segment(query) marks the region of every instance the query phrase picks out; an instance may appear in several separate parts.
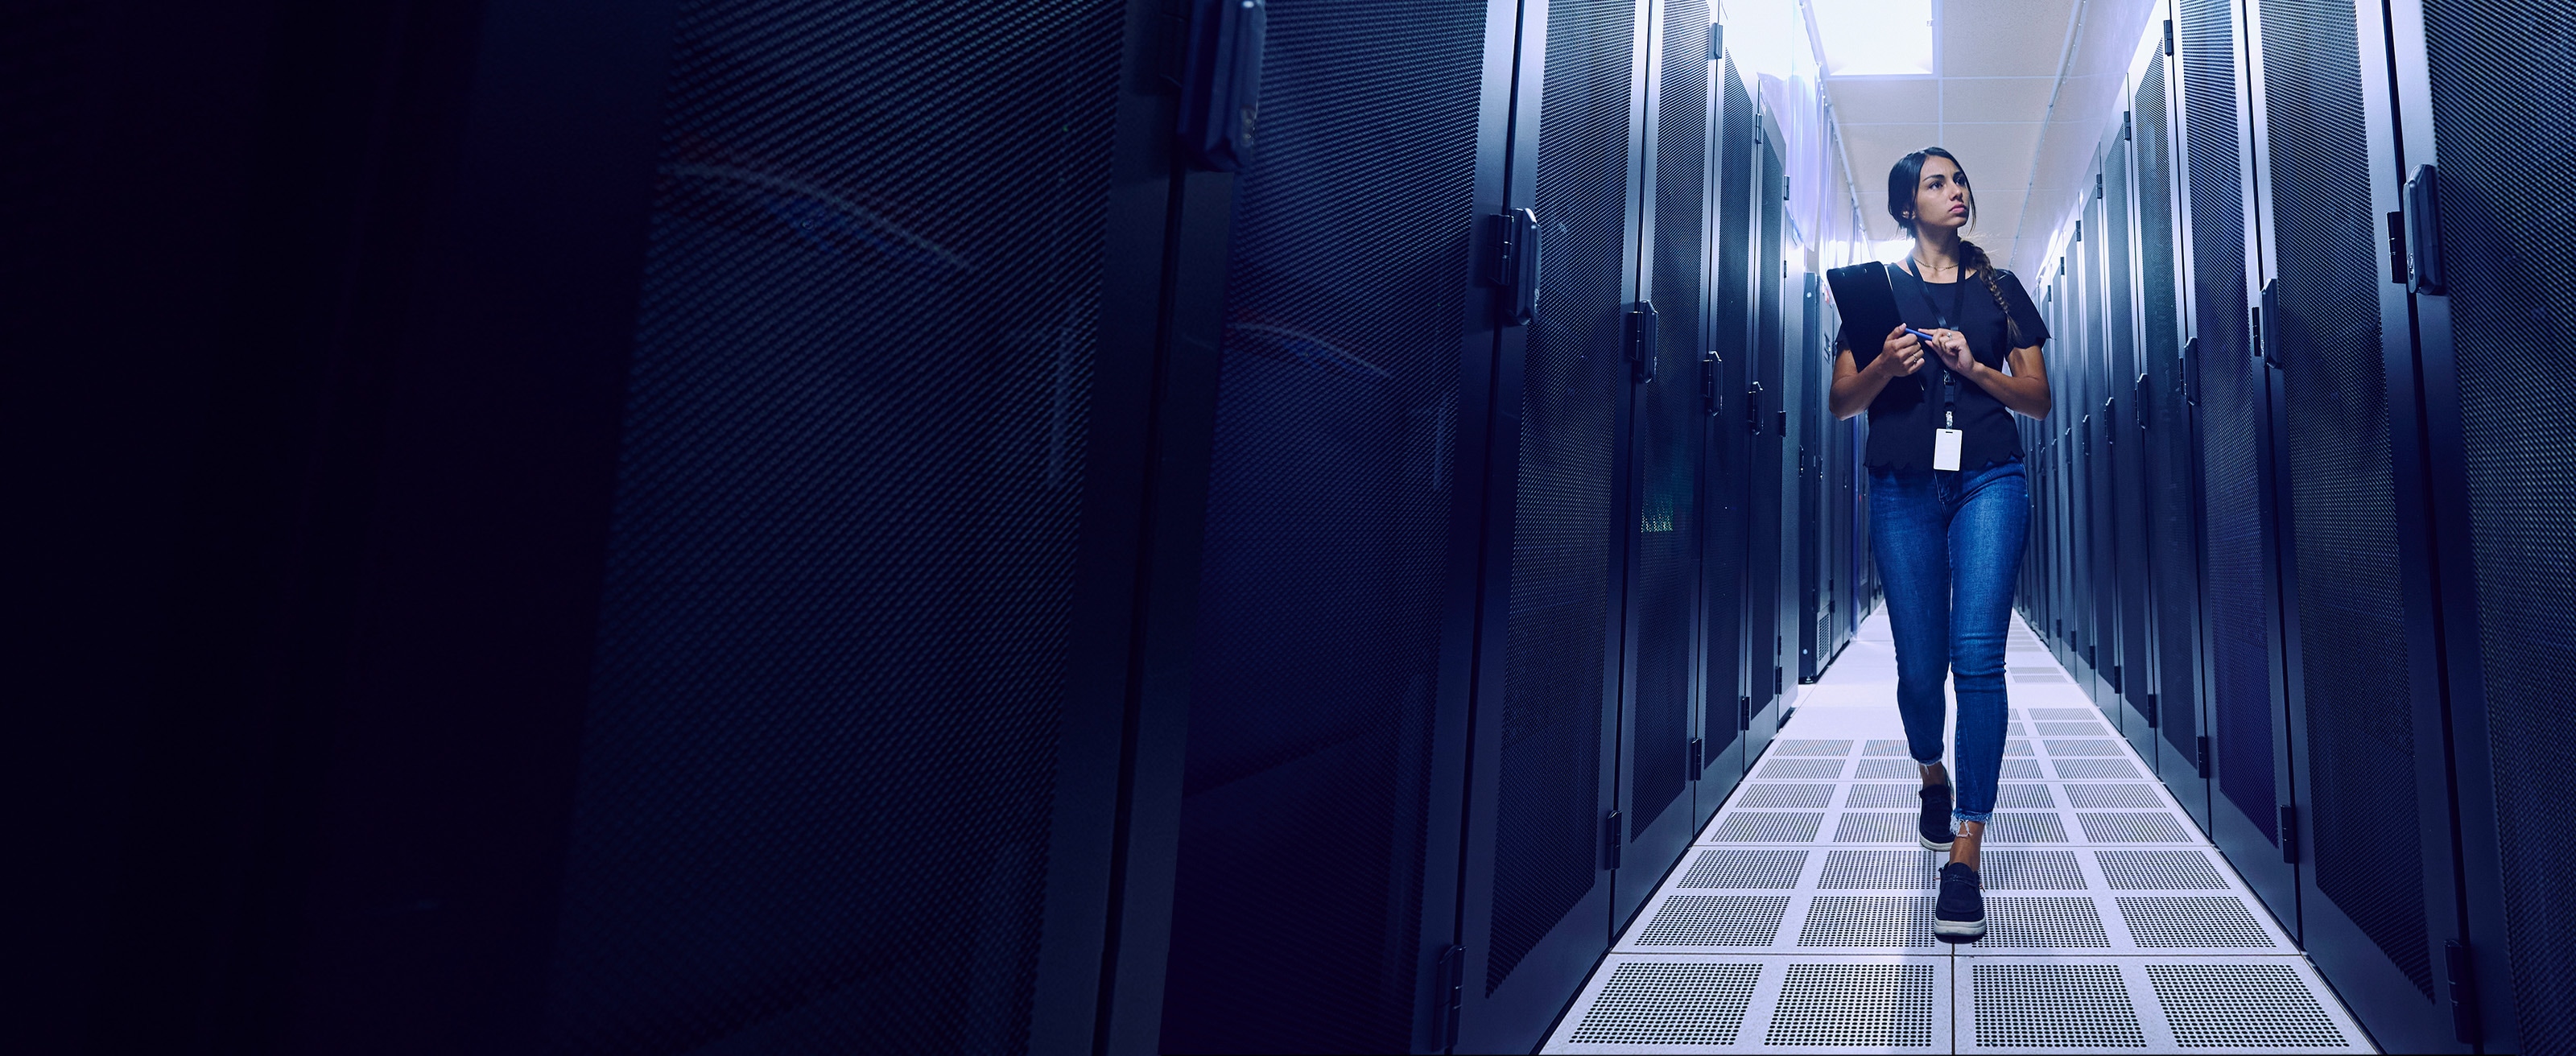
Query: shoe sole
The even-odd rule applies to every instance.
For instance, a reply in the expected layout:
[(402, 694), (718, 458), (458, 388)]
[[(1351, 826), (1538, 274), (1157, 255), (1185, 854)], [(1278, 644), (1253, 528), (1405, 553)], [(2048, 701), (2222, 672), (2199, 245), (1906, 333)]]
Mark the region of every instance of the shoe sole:
[(1935, 937), (1942, 942), (1957, 944), (1973, 943), (1986, 935), (1985, 923), (1982, 919), (1977, 921), (1947, 921), (1935, 919)]
[(1956, 841), (1936, 843), (1924, 837), (1918, 831), (1918, 843), (1925, 849), (1936, 851), (1951, 851)]

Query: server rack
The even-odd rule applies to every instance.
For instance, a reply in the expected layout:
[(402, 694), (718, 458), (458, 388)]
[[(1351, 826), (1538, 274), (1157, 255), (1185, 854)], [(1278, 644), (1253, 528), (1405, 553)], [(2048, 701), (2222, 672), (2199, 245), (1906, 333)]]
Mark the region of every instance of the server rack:
[[(1754, 364), (1758, 267), (1755, 256), (1760, 176), (1755, 105), (1733, 59), (1721, 50), (1713, 68), (1714, 158), (1710, 297), (1713, 327), (1708, 361), (1709, 471), (1705, 486), (1712, 515), (1706, 524), (1704, 597), (1710, 614), (1704, 651), (1710, 662), (1703, 716), (1713, 766), (1721, 761), (1738, 779), (1755, 756), (1741, 736), (1752, 727), (1753, 662), (1750, 597), (1753, 473), (1762, 400)], [(1708, 785), (1712, 793), (1699, 808), (1703, 821), (1712, 816), (1729, 783)]]
[(1749, 759), (1758, 757), (1779, 727), (1777, 705), (1783, 694), (1787, 664), (1783, 639), (1791, 628), (1782, 606), (1788, 597), (1784, 563), (1793, 540), (1786, 528), (1787, 475), (1789, 412), (1785, 359), (1787, 355), (1786, 297), (1789, 269), (1784, 228), (1786, 187), (1777, 121), (1757, 109), (1756, 253), (1753, 262), (1755, 332), (1750, 367), (1754, 382), (1749, 428), (1754, 430), (1751, 528), (1747, 580), (1750, 704), (1745, 750)]
[(2438, 638), (2457, 806), (2461, 935), (2436, 970), (2436, 999), (2452, 1007), (2455, 1034), (2489, 1052), (2567, 1052), (2576, 1047), (2565, 947), (2576, 925), (2563, 898), (2576, 866), (2552, 834), (2563, 812), (2549, 802), (2568, 779), (2559, 691), (2550, 673), (2565, 671), (2576, 640), (2545, 616), (2560, 579), (2543, 564), (2564, 551), (2571, 496), (2562, 474), (2538, 471), (2567, 446), (2565, 408), (2508, 395), (2540, 382), (2542, 363), (2502, 353), (2534, 338), (2571, 298), (2571, 284), (2548, 240), (2549, 197), (2531, 177), (2569, 152), (2569, 129), (2539, 116), (2562, 106), (2572, 62), (2566, 5), (2434, 5), (2404, 0), (2380, 8), (2395, 84), (2396, 129), (2375, 157), (2380, 166), (2404, 175), (2390, 250), (2402, 249), (2416, 346), (2412, 363), (2391, 363), (2393, 376), (2417, 382), (2423, 448), (2398, 450), (2403, 517), (2429, 521)]

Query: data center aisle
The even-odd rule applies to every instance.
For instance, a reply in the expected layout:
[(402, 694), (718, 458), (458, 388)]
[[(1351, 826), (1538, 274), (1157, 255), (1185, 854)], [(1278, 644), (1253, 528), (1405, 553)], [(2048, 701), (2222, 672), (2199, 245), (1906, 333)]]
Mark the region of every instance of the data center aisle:
[(1883, 607), (1817, 684), (1805, 688), (1788, 725), (1586, 984), (1544, 1052), (2370, 1052), (2368, 1039), (2259, 901), (2025, 626), (2014, 623), (2008, 656), (2012, 719), (1998, 807), (1983, 860), (1989, 935), (1970, 947), (1940, 945), (1930, 930), (1936, 871), (1944, 857), (1914, 845), (1917, 778), (1893, 704), (1894, 659)]

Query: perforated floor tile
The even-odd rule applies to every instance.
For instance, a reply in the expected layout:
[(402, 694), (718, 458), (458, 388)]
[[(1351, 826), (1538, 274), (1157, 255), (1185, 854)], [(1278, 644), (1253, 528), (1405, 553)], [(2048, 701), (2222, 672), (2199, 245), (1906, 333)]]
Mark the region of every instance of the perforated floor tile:
[(1710, 842), (1808, 843), (1813, 841), (1825, 815), (1819, 812), (1733, 811), (1724, 816), (1709, 838)]
[(2066, 788), (2071, 806), (2078, 810), (2099, 809), (2166, 809), (2167, 805), (2150, 784), (2141, 782), (2112, 784), (2068, 784)]
[(1939, 866), (1947, 856), (1918, 848), (1909, 850), (1853, 849), (1836, 849), (1829, 852), (1816, 886), (1820, 890), (1930, 890), (1936, 887)]
[(2206, 852), (2195, 850), (2101, 850), (2095, 852), (2109, 887), (2116, 890), (2149, 890), (2172, 891), (2227, 890), (2229, 886)]
[(1850, 785), (1843, 805), (1845, 809), (1863, 809), (1912, 808), (1920, 810), (1922, 784), (1856, 783)]
[(2354, 1044), (2355, 1033), (2329, 1015), (2317, 992), (2293, 965), (2281, 963), (2233, 963), (2199, 964), (2161, 963), (2143, 966), (2178, 1047), (2238, 1051), (2287, 1047), (2344, 1048)]
[(1690, 866), (1670, 886), (1677, 888), (1751, 890), (1796, 888), (1811, 852), (1803, 849), (1718, 848), (1698, 851)]
[(1611, 967), (1606, 981), (1564, 1040), (1577, 1045), (1612, 1045), (1631, 1052), (1647, 1045), (1734, 1045), (1764, 966), (1758, 963), (1649, 962), (1633, 961)]
[(2035, 897), (1990, 894), (1984, 899), (1988, 934), (1975, 945), (1991, 948), (2014, 947), (2048, 949), (2109, 949), (2112, 944), (2094, 900), (2086, 897), (2045, 896)]
[(1646, 925), (1630, 943), (1638, 947), (1702, 946), (1723, 947), (1768, 947), (1774, 944), (1791, 899), (1785, 896), (1675, 894), (1667, 897), (1648, 914)]
[(1913, 779), (1919, 782), (1921, 778), (1921, 768), (1909, 758), (1864, 758), (1859, 761), (1854, 777), (1860, 780), (1892, 780)]
[(1783, 757), (1804, 757), (1819, 756), (1840, 757), (1850, 754), (1854, 745), (1852, 740), (1783, 739), (1776, 742), (1772, 750), (1775, 755)]
[(1923, 964), (1807, 964), (1787, 965), (1781, 995), (1763, 1036), (1766, 1044), (1850, 1048), (1931, 1048), (1938, 1039), (1933, 1004), (1939, 973), (1938, 966)]
[(1988, 891), (2043, 890), (2086, 890), (2088, 884), (2076, 852), (2069, 850), (2023, 850), (1991, 849), (1981, 854), (1980, 880), (1982, 889)]
[(1773, 758), (1758, 767), (1755, 777), (1767, 780), (1828, 780), (1840, 778), (1845, 763), (1838, 759)]
[(2180, 819), (2168, 813), (2156, 812), (2083, 812), (2078, 814), (2079, 824), (2089, 843), (2183, 843), (2192, 841), (2192, 836)]
[(2088, 1048), (2145, 1049), (2146, 1034), (2117, 964), (1979, 963), (1968, 965), (1967, 989), (1974, 1004), (1973, 1045), (1979, 1048), (2037, 1048), (2059, 1051)]
[(1815, 947), (1929, 948), (1936, 944), (1931, 925), (1934, 900), (1930, 897), (1906, 896), (1820, 896), (1814, 896), (1800, 930), (1797, 946)]
[(1745, 785), (1732, 806), (1740, 808), (1769, 809), (1822, 809), (1828, 807), (1837, 786), (1833, 784), (1813, 783), (1782, 783), (1754, 782)]
[(2106, 739), (2059, 739), (2042, 737), (2041, 744), (2046, 754), (2055, 759), (2063, 759), (2083, 757), (2119, 757), (2128, 750), (2121, 741)]
[(2170, 957), (2059, 955), (1961, 958), (1953, 976), (1957, 1024), (1956, 1051), (1964, 1053), (2251, 1052), (2370, 1052), (2366, 1039), (2302, 958), (2288, 956), (2187, 959)]
[(1688, 955), (1619, 953), (1608, 956), (1568, 1009), (1542, 1053), (1723, 1053), (1951, 1052), (1952, 960), (1936, 954), (1838, 955)]
[(2120, 914), (2137, 946), (2144, 948), (2188, 948), (2265, 950), (2286, 948), (2258, 921), (2244, 900), (2233, 896), (2123, 896), (2116, 899)]
[(1919, 812), (1858, 811), (1841, 813), (1834, 834), (1835, 843), (1917, 843)]
[(2133, 780), (2145, 777), (2137, 765), (2127, 758), (2052, 758), (2051, 763), (2058, 779), (2071, 781), (2090, 780)]

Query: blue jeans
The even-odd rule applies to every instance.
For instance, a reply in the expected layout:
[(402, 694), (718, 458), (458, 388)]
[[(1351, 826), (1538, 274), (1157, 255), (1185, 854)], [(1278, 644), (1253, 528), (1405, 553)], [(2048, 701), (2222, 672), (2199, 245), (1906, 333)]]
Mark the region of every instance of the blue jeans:
[(1945, 673), (1955, 680), (1958, 738), (1953, 783), (1955, 820), (1987, 822), (1994, 807), (2009, 715), (2004, 681), (2006, 633), (2031, 510), (2024, 463), (2015, 460), (1965, 472), (1871, 469), (1869, 494), (1871, 547), (1887, 603), (1899, 673), (1897, 698), (1911, 756), (1921, 765), (1942, 759)]

